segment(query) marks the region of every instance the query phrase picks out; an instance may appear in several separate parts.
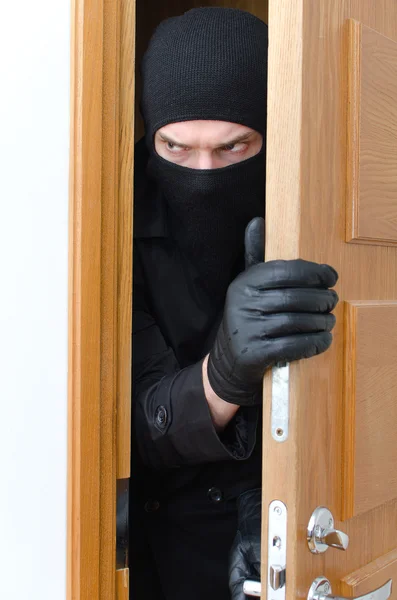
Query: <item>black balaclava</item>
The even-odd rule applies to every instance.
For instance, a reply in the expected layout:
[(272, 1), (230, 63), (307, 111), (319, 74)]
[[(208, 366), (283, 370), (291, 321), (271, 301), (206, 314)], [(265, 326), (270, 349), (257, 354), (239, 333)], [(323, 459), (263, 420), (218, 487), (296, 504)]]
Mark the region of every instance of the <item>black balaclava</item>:
[(167, 201), (169, 225), (175, 242), (195, 265), (205, 286), (213, 295), (215, 301), (222, 301), (228, 284), (238, 268), (238, 258), (243, 255), (244, 231), (247, 224), (254, 216), (264, 216), (265, 155), (264, 144), (260, 153), (244, 161), (221, 168), (208, 170), (192, 169), (175, 164), (160, 157), (154, 149), (154, 134), (160, 128), (170, 123), (194, 120), (221, 120), (245, 125), (265, 135), (266, 123), (267, 69), (267, 25), (251, 14), (236, 8), (195, 8), (181, 16), (169, 19), (161, 23), (154, 34), (142, 63), (143, 87), (141, 106), (146, 132), (146, 139), (150, 154), (147, 174), (157, 181)]

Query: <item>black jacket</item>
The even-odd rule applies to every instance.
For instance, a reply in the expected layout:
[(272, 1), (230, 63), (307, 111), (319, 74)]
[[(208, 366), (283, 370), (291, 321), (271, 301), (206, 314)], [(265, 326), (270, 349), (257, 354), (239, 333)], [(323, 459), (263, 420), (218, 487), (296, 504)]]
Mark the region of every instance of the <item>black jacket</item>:
[(241, 409), (220, 437), (215, 431), (204, 394), (201, 375), (202, 360), (211, 348), (221, 318), (223, 298), (212, 298), (206, 293), (194, 268), (180, 252), (168, 233), (165, 202), (161, 194), (145, 176), (147, 153), (142, 140), (137, 144), (135, 166), (133, 338), (133, 435), (130, 515), (131, 529), (130, 559), (131, 597), (135, 600), (213, 600), (226, 600), (230, 598), (227, 579), (229, 551), (236, 531), (236, 500), (242, 492), (260, 486), (261, 472), (260, 421), (258, 408)]

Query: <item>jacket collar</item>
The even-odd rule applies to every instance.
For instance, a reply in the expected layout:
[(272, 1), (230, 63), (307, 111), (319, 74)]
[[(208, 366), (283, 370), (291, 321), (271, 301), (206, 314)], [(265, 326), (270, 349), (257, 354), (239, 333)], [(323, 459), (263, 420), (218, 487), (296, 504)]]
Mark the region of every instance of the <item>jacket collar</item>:
[(150, 181), (146, 174), (146, 170), (149, 154), (143, 137), (135, 146), (134, 175), (134, 238), (147, 238), (168, 237), (168, 231), (166, 215), (166, 206), (163, 195), (154, 182)]

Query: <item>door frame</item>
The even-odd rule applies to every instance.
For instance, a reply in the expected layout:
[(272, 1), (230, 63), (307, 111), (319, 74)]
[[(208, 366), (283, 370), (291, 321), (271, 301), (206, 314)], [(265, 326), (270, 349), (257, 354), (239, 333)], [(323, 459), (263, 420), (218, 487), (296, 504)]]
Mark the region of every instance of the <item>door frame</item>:
[(116, 571), (116, 479), (129, 477), (130, 447), (131, 333), (132, 291), (132, 195), (134, 136), (135, 0), (72, 0), (71, 29), (69, 232), (68, 393), (68, 499), (67, 522), (67, 600), (123, 600), (128, 598), (128, 570)]

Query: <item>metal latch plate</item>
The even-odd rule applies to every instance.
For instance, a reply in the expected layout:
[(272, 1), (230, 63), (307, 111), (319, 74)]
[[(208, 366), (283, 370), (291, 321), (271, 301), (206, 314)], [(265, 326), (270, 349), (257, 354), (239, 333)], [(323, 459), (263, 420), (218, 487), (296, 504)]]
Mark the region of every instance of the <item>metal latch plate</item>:
[(287, 509), (284, 503), (278, 500), (274, 500), (269, 504), (268, 533), (268, 565), (267, 600), (285, 600), (286, 594), (286, 554), (287, 532)]
[(278, 442), (284, 442), (288, 439), (289, 429), (289, 363), (283, 365), (279, 363), (272, 368), (272, 390), (271, 413), (271, 433), (274, 440)]

